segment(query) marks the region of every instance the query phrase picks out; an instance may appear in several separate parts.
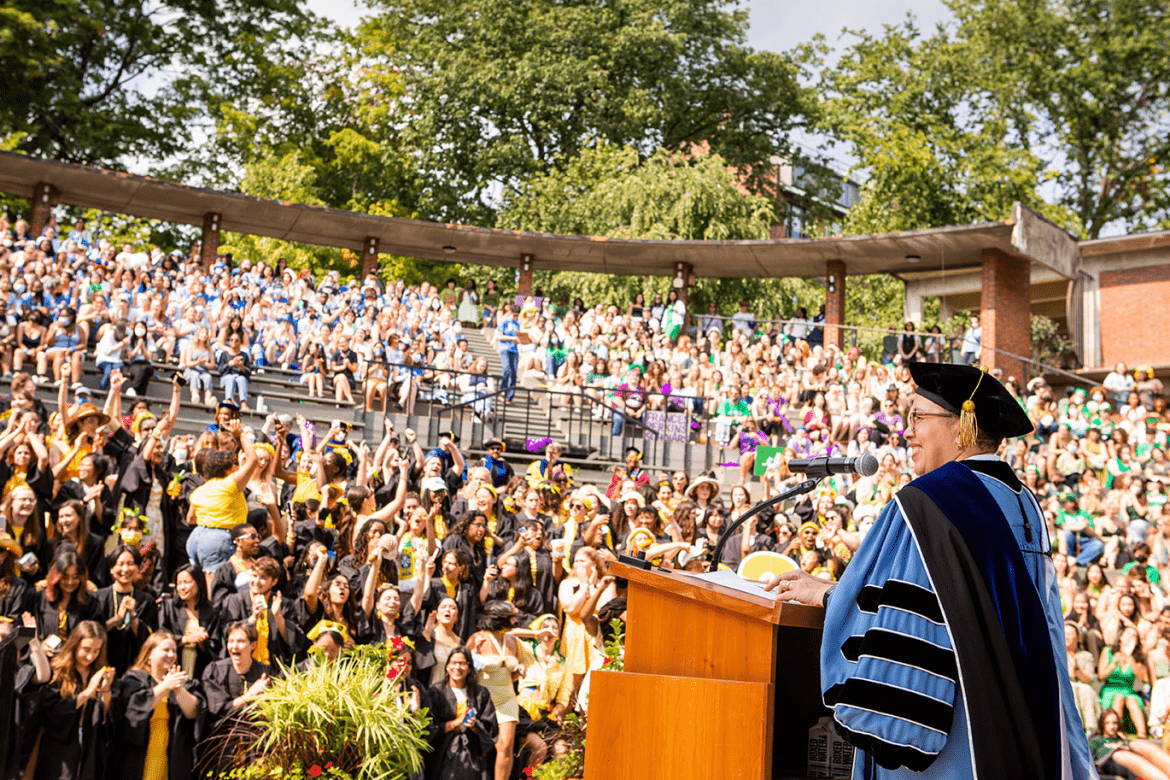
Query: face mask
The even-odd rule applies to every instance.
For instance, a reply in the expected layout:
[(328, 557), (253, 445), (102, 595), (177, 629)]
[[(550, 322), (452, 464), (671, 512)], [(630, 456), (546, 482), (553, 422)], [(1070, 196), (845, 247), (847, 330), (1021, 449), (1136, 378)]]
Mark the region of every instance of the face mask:
[(132, 529), (123, 529), (120, 533), (120, 537), (123, 543), (131, 546), (135, 546), (142, 542), (143, 534), (140, 530)]
[(1099, 403), (1103, 400), (1103, 396), (1098, 394), (1094, 394), (1092, 397), (1093, 401)]
[(137, 327), (133, 330), (136, 336), (142, 337), (146, 335), (146, 328)]
[(67, 327), (71, 325), (74, 318), (66, 316), (67, 317), (62, 317), (60, 321), (62, 325)]
[(174, 451), (173, 456), (176, 462), (182, 463), (187, 461), (189, 457), (189, 452), (187, 448), (179, 447)]
[(1078, 446), (1075, 444), (1071, 444), (1068, 448), (1068, 452), (1071, 454), (1076, 454), (1078, 450)]
[(13, 290), (18, 294), (23, 294), (26, 290), (26, 286), (22, 283), (18, 283), (13, 286)]
[(339, 442), (345, 442), (347, 438), (347, 432), (343, 430), (337, 434), (336, 439)]

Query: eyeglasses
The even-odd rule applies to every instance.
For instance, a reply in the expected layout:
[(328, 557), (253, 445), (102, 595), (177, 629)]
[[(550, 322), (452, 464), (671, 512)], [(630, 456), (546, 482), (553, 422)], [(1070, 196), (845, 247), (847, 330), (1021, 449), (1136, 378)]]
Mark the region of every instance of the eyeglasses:
[(572, 509), (584, 509), (585, 507), (583, 504), (579, 503), (575, 503), (570, 505), (571, 510)]
[(907, 430), (914, 428), (918, 425), (923, 418), (932, 417), (941, 417), (954, 418), (957, 416), (949, 413), (933, 413), (916, 410), (908, 414), (908, 419)]

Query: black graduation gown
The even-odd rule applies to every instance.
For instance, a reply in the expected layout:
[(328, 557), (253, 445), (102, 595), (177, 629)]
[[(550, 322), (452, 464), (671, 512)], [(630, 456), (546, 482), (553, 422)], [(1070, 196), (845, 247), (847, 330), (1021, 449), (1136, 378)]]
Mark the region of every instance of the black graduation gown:
[[(534, 588), (530, 588), (525, 595), (510, 602), (516, 607), (519, 613), (516, 623), (517, 626), (528, 626), (539, 615), (548, 611), (543, 608), (543, 602), (541, 594)], [(501, 600), (508, 601), (509, 583), (502, 577), (494, 580), (489, 588), (489, 600)]]
[[(136, 633), (130, 627), (120, 624), (108, 632), (108, 661), (118, 675), (124, 674), (133, 664), (142, 645), (150, 634), (157, 626), (157, 608), (153, 597), (141, 590), (135, 588), (132, 594), (136, 604), (135, 615), (138, 620), (138, 629)], [(116, 596), (112, 586), (97, 590), (91, 597), (91, 618), (105, 625), (116, 613), (122, 596)]]
[[(40, 591), (36, 595), (34, 609), (32, 613), (37, 620), (38, 636), (46, 638), (55, 634), (59, 634), (59, 611), (57, 606), (49, 602), (44, 591)], [(65, 640), (79, 623), (90, 618), (92, 603), (92, 599), (87, 600), (87, 604), (82, 604), (75, 598), (65, 604), (65, 627), (60, 639)]]
[[(107, 780), (142, 780), (151, 730), (155, 681), (146, 670), (133, 669), (114, 684), (114, 736), (111, 746)], [(191, 780), (195, 775), (196, 724), (200, 716), (206, 709), (200, 683), (190, 679), (183, 687), (197, 698), (197, 717), (189, 719), (184, 716), (173, 694), (167, 697), (169, 736), (167, 748), (168, 780)]]
[[(478, 591), (470, 582), (464, 582), (456, 590), (455, 599), (459, 607), (459, 616), (454, 629), (464, 643), (476, 632), (479, 609)], [(424, 626), (431, 612), (437, 610), (439, 604), (448, 594), (441, 578), (432, 578), (428, 592), (416, 617), (408, 600), (404, 600), (404, 616), (417, 621), (417, 626)]]
[[(205, 643), (196, 647), (196, 657), (193, 678), (199, 678), (206, 667), (222, 655), (220, 651), (222, 613), (205, 600), (198, 608), (198, 621), (200, 626), (208, 632), (208, 638)], [(169, 632), (175, 636), (177, 642), (181, 642), (186, 630), (187, 616), (185, 605), (178, 599), (166, 593), (159, 604), (158, 619), (158, 628)], [(180, 645), (178, 659), (180, 663), (183, 650)]]
[[(34, 461), (29, 466), (25, 479), (36, 495), (39, 502), (51, 502), (53, 495), (53, 486), (54, 482), (51, 471), (47, 468), (43, 471), (39, 470)], [(0, 488), (10, 480), (15, 472), (15, 468), (4, 460), (0, 460)]]
[(426, 776), (428, 780), (490, 780), (494, 775), (494, 743), (498, 733), (495, 710), (488, 690), (478, 685), (468, 689), (468, 706), (475, 709), (477, 723), (474, 730), (458, 729), (444, 733), (444, 724), (456, 717), (456, 699), (448, 683), (445, 681), (429, 689), (427, 697), (431, 721), (428, 728), (428, 740), (432, 746), (432, 751), (426, 758)]
[(224, 601), (231, 595), (238, 592), (236, 585), (237, 572), (233, 564), (229, 561), (219, 567), (213, 576), (209, 594), (209, 599), (212, 605), (218, 609), (222, 609)]
[(65, 697), (61, 695), (59, 686), (53, 685), (42, 687), (38, 715), (40, 742), (34, 780), (100, 780), (106, 776), (107, 745), (112, 723), (112, 714), (108, 712), (98, 699), (91, 700), (79, 709), (76, 705), (76, 694), (84, 690), (85, 686), (78, 675), (75, 680), (75, 696)]
[(468, 576), (477, 591), (482, 585), (485, 578), (487, 566), (487, 556), (481, 547), (477, 548), (468, 543), (464, 537), (458, 534), (450, 534), (443, 540), (442, 547), (443, 554), (453, 551), (462, 550), (466, 553), (471, 563), (468, 568)]
[[(104, 549), (105, 541), (100, 535), (93, 533), (87, 533), (85, 558), (85, 562), (89, 581), (99, 587), (105, 587), (112, 584), (112, 579), (110, 575)], [(50, 541), (54, 558), (61, 540), (55, 539)]]
[(335, 549), (338, 538), (337, 529), (326, 529), (323, 525), (319, 525), (315, 520), (305, 520), (294, 523), (295, 543), (297, 550), (302, 550), (308, 547), (312, 542), (316, 541), (326, 546), (327, 549)]
[[(555, 613), (558, 608), (558, 585), (554, 572), (554, 565), (550, 551), (542, 548), (535, 551), (536, 563), (536, 572), (534, 578), (534, 589), (539, 593), (542, 603), (541, 613)], [(525, 548), (514, 556), (518, 571), (528, 571), (531, 575), (531, 557), (534, 551)]]
[(12, 694), (14, 698), (13, 714), (14, 718), (8, 744), (8, 763), (0, 766), (0, 776), (6, 780), (13, 780), (19, 778), (29, 759), (40, 729), (37, 712), (40, 695), (39, 686), (34, 678), (36, 674), (34, 665), (26, 659), (17, 663)]
[(8, 618), (20, 625), (21, 615), (27, 611), (31, 612), (34, 607), (34, 589), (21, 578), (11, 578), (7, 584), (7, 591), (0, 598), (0, 616)]
[(228, 737), (232, 725), (238, 722), (239, 712), (232, 712), (231, 702), (242, 694), (266, 673), (272, 679), (275, 671), (268, 666), (254, 660), (248, 672), (242, 677), (235, 671), (230, 659), (220, 659), (207, 666), (203, 673), (201, 680), (207, 707), (203, 725), (204, 743), (211, 752), (202, 758), (215, 764), (206, 768), (211, 776), (230, 769), (237, 750), (252, 747), (241, 743), (239, 738)]
[[(270, 628), (268, 640), (268, 648), (271, 665), (275, 667), (278, 661), (286, 665), (292, 665), (295, 655), (305, 646), (304, 633), (295, 617), (292, 602), (289, 598), (282, 596), (282, 610), (288, 634), (287, 642), (277, 628), (271, 609), (268, 610), (268, 624)], [(248, 588), (227, 598), (221, 608), (220, 639), (219, 645), (221, 656), (226, 650), (226, 645), (228, 626), (237, 621), (248, 620), (252, 612), (251, 594)]]

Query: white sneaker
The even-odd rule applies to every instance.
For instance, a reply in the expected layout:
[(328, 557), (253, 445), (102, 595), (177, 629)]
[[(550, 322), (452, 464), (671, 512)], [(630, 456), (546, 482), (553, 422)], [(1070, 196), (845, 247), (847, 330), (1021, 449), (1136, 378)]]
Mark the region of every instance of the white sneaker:
[(124, 392), (125, 396), (133, 398), (138, 396), (134, 388), (127, 388)]

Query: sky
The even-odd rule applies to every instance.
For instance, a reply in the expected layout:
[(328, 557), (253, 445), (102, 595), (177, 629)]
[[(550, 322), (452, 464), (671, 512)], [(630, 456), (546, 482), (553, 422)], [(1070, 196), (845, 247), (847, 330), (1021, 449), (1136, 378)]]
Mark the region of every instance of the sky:
[[(940, 0), (885, 0), (881, 3), (870, 0), (822, 0), (811, 2), (796, 0), (741, 0), (741, 5), (748, 7), (750, 20), (749, 43), (753, 48), (775, 51), (785, 51), (810, 40), (815, 33), (824, 33), (832, 43), (843, 28), (864, 29), (876, 32), (885, 24), (896, 24), (903, 20), (907, 12), (915, 14), (921, 28), (932, 29), (937, 22), (947, 20), (952, 16)], [(329, 18), (344, 26), (353, 26), (361, 16), (361, 7), (353, 0), (308, 0), (308, 5), (315, 13)]]

